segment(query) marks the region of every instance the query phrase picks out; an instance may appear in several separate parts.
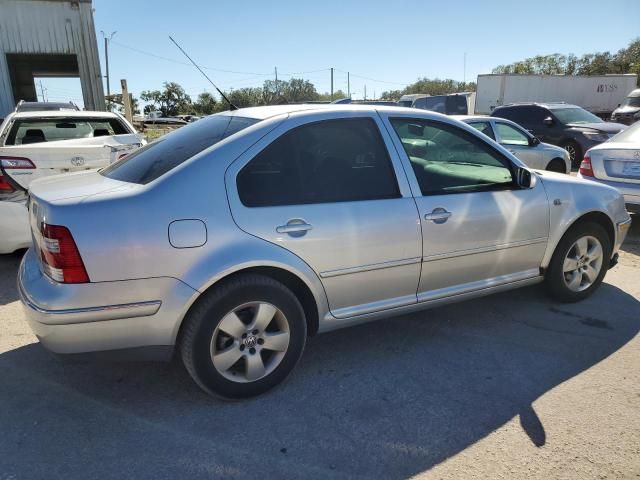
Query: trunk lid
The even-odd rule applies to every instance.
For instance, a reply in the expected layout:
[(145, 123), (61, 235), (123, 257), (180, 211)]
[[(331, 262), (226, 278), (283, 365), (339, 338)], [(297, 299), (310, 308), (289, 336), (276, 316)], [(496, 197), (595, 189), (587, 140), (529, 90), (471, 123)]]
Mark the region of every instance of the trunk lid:
[(104, 167), (118, 160), (121, 156), (135, 150), (143, 143), (137, 134), (121, 134), (123, 135), (108, 136), (46, 142), (23, 145), (0, 147), (0, 157), (10, 157), (27, 159), (31, 161), (36, 168), (7, 168), (3, 169), (3, 174), (8, 176), (14, 184), (27, 190), (31, 182), (39, 178), (65, 173), (81, 171)]
[(627, 144), (606, 142), (606, 148), (595, 148), (590, 150), (589, 153), (594, 174), (596, 178), (622, 182), (640, 184), (640, 148)]

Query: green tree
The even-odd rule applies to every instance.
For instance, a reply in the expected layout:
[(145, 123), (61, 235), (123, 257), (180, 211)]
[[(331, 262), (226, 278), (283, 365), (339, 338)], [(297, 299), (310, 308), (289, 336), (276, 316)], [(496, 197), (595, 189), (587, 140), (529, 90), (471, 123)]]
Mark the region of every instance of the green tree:
[(198, 115), (209, 115), (217, 112), (221, 110), (221, 107), (216, 100), (212, 94), (208, 92), (204, 92), (199, 94), (196, 102), (192, 104), (192, 110)]
[(140, 96), (142, 100), (149, 103), (144, 109), (145, 113), (155, 110), (160, 110), (164, 116), (168, 117), (180, 114), (189, 114), (192, 110), (192, 105), (190, 97), (185, 92), (183, 88), (176, 82), (166, 82), (163, 84), (164, 90), (143, 91)]

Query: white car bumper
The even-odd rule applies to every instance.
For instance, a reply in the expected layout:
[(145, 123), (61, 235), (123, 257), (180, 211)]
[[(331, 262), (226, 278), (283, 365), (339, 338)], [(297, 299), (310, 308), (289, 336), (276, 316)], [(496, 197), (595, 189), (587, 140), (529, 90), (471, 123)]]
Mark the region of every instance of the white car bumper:
[(32, 242), (28, 217), (28, 211), (26, 205), (26, 200), (22, 201), (0, 201), (0, 254), (4, 254), (11, 253), (22, 248), (28, 248)]

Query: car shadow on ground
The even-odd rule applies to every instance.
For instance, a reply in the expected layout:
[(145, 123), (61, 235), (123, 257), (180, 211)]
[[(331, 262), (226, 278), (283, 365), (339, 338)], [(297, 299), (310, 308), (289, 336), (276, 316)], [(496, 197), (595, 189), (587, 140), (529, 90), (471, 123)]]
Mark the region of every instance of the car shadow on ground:
[(300, 365), (285, 385), (256, 399), (225, 403), (202, 394), (178, 364), (64, 364), (52, 358), (36, 343), (0, 355), (1, 386), (0, 391), (0, 467), (4, 474), (22, 478), (141, 478), (243, 478), (259, 476), (269, 478), (406, 478), (424, 471), (463, 450), (519, 415), (522, 434), (538, 447), (546, 443), (544, 419), (537, 416), (532, 403), (544, 393), (595, 365), (625, 345), (640, 330), (640, 304), (634, 297), (607, 283), (588, 300), (572, 305), (552, 304), (537, 286), (312, 337)]

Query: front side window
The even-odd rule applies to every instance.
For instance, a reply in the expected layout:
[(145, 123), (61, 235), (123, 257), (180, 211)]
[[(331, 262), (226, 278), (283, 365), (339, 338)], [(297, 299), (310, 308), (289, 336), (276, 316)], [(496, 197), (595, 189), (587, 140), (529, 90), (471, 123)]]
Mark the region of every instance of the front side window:
[(51, 117), (47, 118), (16, 119), (13, 123), (7, 137), (6, 145), (24, 145), (38, 143), (116, 135), (130, 133), (118, 118), (97, 118)]
[(432, 195), (504, 189), (513, 187), (514, 183), (509, 161), (499, 153), (480, 139), (456, 127), (439, 122), (421, 119), (398, 118), (390, 120), (401, 141), (409, 159), (423, 195)]
[(469, 125), (487, 136), (495, 141), (495, 137), (493, 131), (489, 122), (483, 121), (477, 121), (473, 122), (469, 122)]
[(529, 138), (522, 132), (516, 128), (512, 126), (502, 122), (495, 122), (496, 130), (498, 135), (500, 139), (500, 143), (506, 145), (525, 146), (529, 146)]
[(396, 198), (400, 196), (398, 186), (388, 152), (375, 122), (368, 118), (358, 118), (322, 121), (301, 126), (287, 132), (274, 141), (247, 164), (237, 176), (237, 188), (242, 203), (248, 207), (254, 207), (358, 201)]

